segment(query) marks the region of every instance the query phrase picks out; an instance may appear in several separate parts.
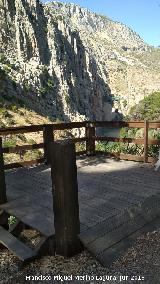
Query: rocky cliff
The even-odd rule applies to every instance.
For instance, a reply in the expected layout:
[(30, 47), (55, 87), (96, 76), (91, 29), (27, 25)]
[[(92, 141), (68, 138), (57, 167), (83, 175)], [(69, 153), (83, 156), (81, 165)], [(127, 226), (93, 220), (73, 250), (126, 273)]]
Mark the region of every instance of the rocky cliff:
[(7, 100), (18, 100), (18, 102), (39, 113), (50, 118), (64, 120), (103, 119), (110, 120), (112, 117), (111, 111), (113, 106), (120, 108), (125, 114), (131, 106), (150, 93), (160, 89), (160, 51), (149, 46), (134, 32), (123, 24), (113, 21), (106, 17), (93, 13), (74, 4), (66, 4), (58, 2), (53, 2), (43, 5), (37, 0), (0, 0), (0, 94)]

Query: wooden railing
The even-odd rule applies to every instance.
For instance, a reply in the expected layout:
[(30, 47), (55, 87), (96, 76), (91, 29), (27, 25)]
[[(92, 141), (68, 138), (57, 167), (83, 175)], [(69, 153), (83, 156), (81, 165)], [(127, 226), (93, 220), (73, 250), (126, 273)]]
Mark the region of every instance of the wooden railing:
[[(39, 149), (43, 149), (44, 151), (44, 157), (34, 160), (26, 161), (22, 161), (14, 163), (5, 164), (5, 169), (10, 169), (19, 167), (35, 165), (46, 162), (48, 164), (50, 163), (49, 146), (50, 142), (54, 140), (54, 135), (55, 131), (60, 130), (66, 130), (85, 127), (86, 123), (87, 122), (75, 122), (71, 123), (50, 124), (42, 125), (36, 125), (17, 127), (12, 127), (0, 129), (0, 136), (4, 137), (8, 135), (12, 135), (23, 134), (27, 133), (38, 132), (38, 133), (42, 132), (43, 136), (43, 143), (40, 143), (28, 145), (24, 145), (12, 147), (2, 147), (1, 152), (5, 154), (16, 153), (20, 153), (23, 151)], [(86, 137), (82, 137), (73, 139), (74, 143), (86, 141)], [(76, 155), (85, 154), (85, 151), (79, 151)]]
[[(142, 138), (132, 138), (110, 137), (96, 136), (91, 138), (95, 140), (96, 141), (102, 141), (111, 142), (109, 141), (115, 142), (132, 143), (138, 145), (144, 145), (144, 153), (142, 156), (136, 155), (127, 154), (119, 153), (107, 153), (111, 156), (121, 159), (126, 160), (141, 161), (147, 163), (147, 162), (152, 163), (154, 163), (156, 159), (152, 157), (148, 157), (148, 147), (151, 145), (160, 145), (160, 140), (156, 139), (149, 139), (148, 137), (148, 133), (149, 129), (153, 129), (160, 128), (160, 122), (158, 121), (148, 122), (150, 121), (131, 121), (111, 122), (107, 122), (103, 121), (105, 122), (96, 122), (92, 123), (92, 127), (96, 127), (115, 128), (126, 128), (124, 127), (131, 128), (143, 128), (144, 130), (144, 137)], [(100, 153), (105, 153), (107, 152), (101, 151), (97, 151)]]
[[(93, 122), (87, 121), (82, 122), (62, 123), (57, 124), (37, 125), (26, 126), (18, 127), (12, 127), (0, 129), (0, 136), (5, 137), (3, 136), (21, 134), (35, 132), (43, 132), (43, 143), (39, 143), (30, 145), (24, 145), (12, 147), (4, 147), (0, 149), (0, 152), (7, 154), (12, 153), (20, 153), (23, 151), (39, 149), (44, 149), (44, 157), (35, 160), (27, 161), (22, 161), (14, 163), (5, 164), (5, 169), (9, 169), (19, 167), (34, 165), (45, 162), (49, 164), (50, 162), (49, 145), (51, 141), (54, 141), (56, 131), (61, 130), (71, 130), (77, 128), (85, 128), (85, 136), (71, 139), (75, 143), (86, 142), (86, 147), (84, 151), (77, 152), (77, 156), (81, 154), (93, 155), (97, 153), (101, 153), (109, 155), (120, 159), (138, 161), (149, 162), (153, 162), (156, 160), (153, 158), (148, 156), (148, 149), (149, 145), (160, 145), (160, 140), (156, 139), (148, 139), (148, 132), (149, 128), (155, 129), (156, 128), (160, 128), (160, 121), (147, 122), (149, 121), (118, 121), (120, 122), (98, 121)], [(114, 142), (133, 143), (139, 145), (144, 145), (144, 152), (142, 156), (128, 154), (118, 153), (107, 153), (103, 151), (96, 151), (96, 141)], [(144, 128), (144, 138), (126, 138), (114, 137), (96, 136), (96, 128), (126, 128)]]

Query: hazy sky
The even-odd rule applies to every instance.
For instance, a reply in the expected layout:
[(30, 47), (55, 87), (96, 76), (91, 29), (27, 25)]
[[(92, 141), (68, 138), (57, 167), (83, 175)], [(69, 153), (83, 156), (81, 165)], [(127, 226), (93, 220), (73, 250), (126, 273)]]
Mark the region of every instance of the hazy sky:
[[(69, 3), (74, 3), (78, 4), (95, 12), (105, 15), (114, 20), (119, 21), (129, 26), (135, 31), (148, 43), (152, 45), (156, 46), (160, 45), (160, 0), (74, 0), (68, 1), (69, 0), (62, 1), (64, 0), (58, 2), (62, 2)], [(44, 3), (48, 1), (43, 0)]]

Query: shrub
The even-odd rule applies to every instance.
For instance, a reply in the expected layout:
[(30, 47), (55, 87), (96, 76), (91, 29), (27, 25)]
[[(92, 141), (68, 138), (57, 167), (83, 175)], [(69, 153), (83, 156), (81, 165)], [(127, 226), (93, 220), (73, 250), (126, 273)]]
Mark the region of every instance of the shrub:
[(31, 150), (27, 151), (24, 155), (24, 160), (31, 160), (34, 159), (32, 160), (40, 158), (43, 156), (42, 151), (35, 149), (36, 150)]
[(16, 217), (12, 216), (11, 215), (8, 219), (8, 223), (9, 227), (10, 225), (14, 225), (17, 221)]
[(156, 120), (160, 119), (160, 92), (155, 92), (150, 95), (146, 97), (138, 103), (139, 104), (131, 108), (129, 115), (130, 119), (135, 119), (142, 120), (146, 119), (147, 120)]
[(23, 83), (23, 88), (26, 93), (28, 93), (30, 90), (30, 85), (26, 82)]
[(11, 69), (10, 65), (5, 64), (3, 67), (5, 72), (8, 73), (12, 72), (11, 71)]
[(54, 86), (54, 81), (51, 79), (50, 78), (47, 82), (47, 85), (49, 89), (52, 89)]
[(16, 146), (16, 142), (17, 142), (15, 138), (7, 138), (7, 139), (3, 141), (3, 147), (15, 147)]
[(2, 53), (0, 53), (0, 61), (3, 65), (4, 64), (8, 61), (7, 60), (6, 56)]

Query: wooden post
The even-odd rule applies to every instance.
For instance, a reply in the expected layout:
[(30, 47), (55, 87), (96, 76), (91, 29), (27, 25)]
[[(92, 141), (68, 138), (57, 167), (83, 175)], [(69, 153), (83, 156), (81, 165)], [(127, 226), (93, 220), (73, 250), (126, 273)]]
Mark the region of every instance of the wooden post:
[(86, 146), (86, 152), (88, 156), (95, 155), (95, 140), (93, 138), (95, 135), (95, 127), (91, 124), (93, 123), (88, 122), (90, 123), (87, 123), (86, 128), (86, 139), (87, 137)]
[(147, 120), (145, 120), (144, 123), (144, 162), (147, 163), (148, 161), (148, 125), (149, 125)]
[(76, 163), (76, 158), (75, 147), (74, 143), (70, 140), (66, 140), (62, 141), (58, 141), (50, 143), (51, 166), (51, 170), (53, 189), (53, 197), (54, 219), (55, 230), (56, 248), (56, 253), (63, 256), (67, 257), (72, 256), (80, 252), (82, 248), (78, 236), (80, 232), (79, 210), (78, 197), (77, 170)]
[(0, 136), (0, 204), (6, 203), (7, 202), (6, 191), (5, 177), (4, 164), (3, 154), (2, 147), (2, 139)]
[(44, 157), (46, 161), (46, 164), (49, 165), (51, 161), (50, 160), (50, 151), (49, 146), (50, 148), (50, 142), (54, 141), (53, 126), (54, 125), (49, 124), (51, 125), (45, 125), (43, 131), (44, 148)]

